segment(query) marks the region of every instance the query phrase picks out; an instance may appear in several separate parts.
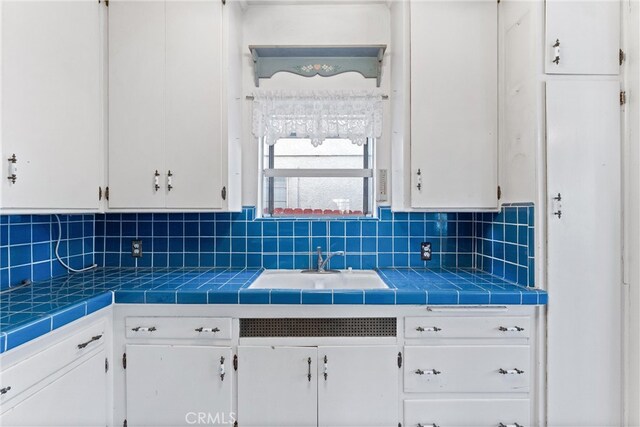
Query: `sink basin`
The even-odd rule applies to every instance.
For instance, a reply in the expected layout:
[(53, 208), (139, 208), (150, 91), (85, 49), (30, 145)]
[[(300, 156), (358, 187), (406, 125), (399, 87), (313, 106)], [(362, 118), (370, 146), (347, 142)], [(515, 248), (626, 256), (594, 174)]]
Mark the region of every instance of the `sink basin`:
[(326, 274), (303, 272), (300, 270), (266, 270), (258, 277), (254, 283), (249, 286), (250, 289), (364, 289), (387, 289), (388, 287), (380, 278), (376, 272), (372, 270), (340, 270), (335, 273), (326, 273)]

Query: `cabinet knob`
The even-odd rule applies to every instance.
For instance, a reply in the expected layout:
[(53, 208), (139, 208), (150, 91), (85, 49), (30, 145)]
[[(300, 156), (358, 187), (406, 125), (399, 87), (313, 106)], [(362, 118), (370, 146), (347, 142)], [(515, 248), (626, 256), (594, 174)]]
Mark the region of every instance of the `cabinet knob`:
[(503, 375), (520, 375), (524, 373), (524, 371), (516, 368), (506, 370), (502, 368), (500, 368), (497, 372)]

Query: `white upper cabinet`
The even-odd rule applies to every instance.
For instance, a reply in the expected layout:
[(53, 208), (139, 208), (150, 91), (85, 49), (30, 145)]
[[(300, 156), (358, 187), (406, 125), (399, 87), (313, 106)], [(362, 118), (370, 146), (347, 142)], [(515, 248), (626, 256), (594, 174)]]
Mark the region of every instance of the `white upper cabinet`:
[(230, 140), (239, 145), (227, 123), (236, 112), (235, 104), (239, 99), (230, 100), (228, 87), (240, 82), (239, 72), (232, 75), (228, 68), (234, 54), (240, 57), (239, 44), (235, 44), (233, 34), (240, 26), (231, 24), (225, 6), (218, 0), (199, 1), (161, 2), (112, 1), (109, 8), (109, 75), (110, 79), (109, 98), (109, 209), (240, 209), (227, 199), (232, 183), (228, 156)]
[(620, 2), (603, 0), (597, 1), (546, 0), (545, 72), (549, 74), (588, 74), (615, 75), (619, 74), (620, 24)]
[[(1, 13), (1, 116), (2, 185), (0, 184), (0, 205), (5, 212), (37, 209), (98, 210), (100, 201), (98, 197), (102, 176), (102, 73), (100, 7), (104, 7), (96, 1), (52, 2), (4, 1), (0, 3)], [(15, 173), (15, 182), (7, 178)], [(15, 163), (10, 160), (15, 154)]]
[(498, 41), (497, 4), (494, 0), (467, 1), (432, 1), (411, 3), (411, 102), (411, 207), (433, 209), (496, 209), (498, 205), (497, 186), (498, 141), (497, 137), (498, 89)]

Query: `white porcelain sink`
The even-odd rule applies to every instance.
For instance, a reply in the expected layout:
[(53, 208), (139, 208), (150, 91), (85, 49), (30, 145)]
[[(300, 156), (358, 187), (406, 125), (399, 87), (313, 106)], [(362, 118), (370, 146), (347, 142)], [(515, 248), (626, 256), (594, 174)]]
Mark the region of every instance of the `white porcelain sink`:
[(249, 286), (250, 289), (364, 289), (387, 289), (388, 287), (380, 278), (376, 272), (372, 270), (341, 270), (335, 273), (304, 273), (300, 270), (266, 270), (258, 277), (254, 283)]

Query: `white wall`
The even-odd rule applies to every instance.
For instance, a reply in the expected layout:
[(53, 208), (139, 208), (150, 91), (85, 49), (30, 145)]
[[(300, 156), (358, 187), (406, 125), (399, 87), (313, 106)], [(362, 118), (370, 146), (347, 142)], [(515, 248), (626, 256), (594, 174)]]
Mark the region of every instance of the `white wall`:
[[(327, 45), (390, 44), (390, 13), (386, 4), (329, 5), (261, 5), (248, 7), (244, 12), (243, 33), (243, 81), (244, 95), (250, 95), (256, 90), (253, 77), (253, 65), (248, 45)], [(327, 78), (319, 76), (309, 78), (287, 73), (278, 73), (270, 79), (261, 79), (259, 88), (292, 90), (305, 89), (376, 89), (376, 79), (367, 79), (356, 73), (346, 73)], [(243, 199), (243, 206), (257, 204), (258, 184), (258, 144), (251, 132), (251, 101), (245, 101), (244, 120), (242, 144), (243, 152)], [(383, 138), (377, 142), (377, 168), (390, 169), (390, 125), (389, 102), (385, 102)], [(389, 56), (392, 48), (388, 46), (383, 63), (382, 80), (380, 90), (383, 94), (389, 94), (390, 80)]]

